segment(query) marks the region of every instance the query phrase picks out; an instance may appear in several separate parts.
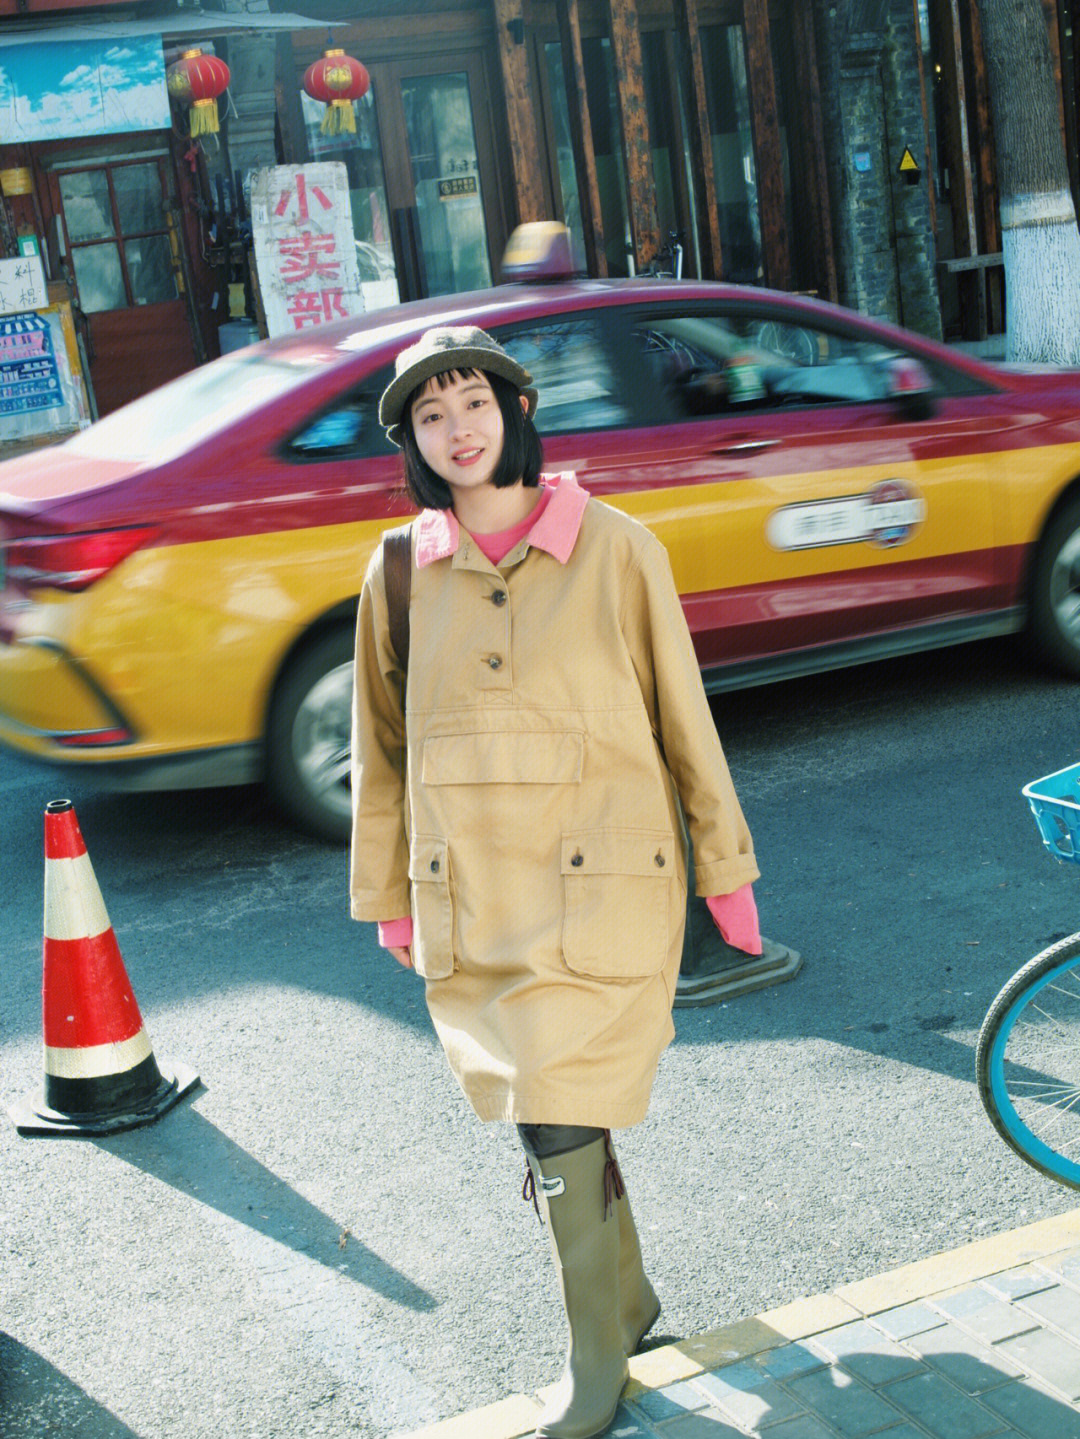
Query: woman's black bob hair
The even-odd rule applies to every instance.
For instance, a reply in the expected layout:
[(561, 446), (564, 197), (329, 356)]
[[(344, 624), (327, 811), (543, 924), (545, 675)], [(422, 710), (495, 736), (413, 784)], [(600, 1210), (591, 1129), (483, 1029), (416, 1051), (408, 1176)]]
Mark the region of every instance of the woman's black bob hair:
[[(532, 419), (524, 413), (518, 388), (506, 378), (485, 370), (483, 374), (491, 386), (502, 415), (504, 430), (503, 452), (491, 482), (497, 488), (504, 488), (519, 482), (528, 487), (537, 487), (543, 462), (541, 441)], [(452, 509), (453, 499), (450, 487), (435, 473), (421, 456), (416, 440), (412, 420), (412, 407), (421, 386), (406, 399), (401, 413), (402, 449), (405, 486), (410, 499), (420, 509)], [(440, 388), (445, 388), (456, 378), (475, 376), (479, 370), (449, 369), (433, 377)]]

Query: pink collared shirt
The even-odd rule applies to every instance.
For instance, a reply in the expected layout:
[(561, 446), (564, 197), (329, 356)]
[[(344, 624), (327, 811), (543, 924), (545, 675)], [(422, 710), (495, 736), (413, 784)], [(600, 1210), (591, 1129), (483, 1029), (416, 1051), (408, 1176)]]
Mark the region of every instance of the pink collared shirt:
[[(536, 506), (524, 520), (507, 531), (471, 536), (489, 562), (497, 565), (524, 539), (532, 547), (541, 548), (565, 565), (572, 552), (589, 497), (570, 472), (540, 477), (544, 493)], [(708, 897), (706, 902), (717, 928), (728, 943), (747, 953), (760, 954), (762, 949), (758, 917), (751, 883), (730, 894)], [(460, 545), (461, 528), (452, 511), (424, 510), (417, 521), (416, 562), (418, 569), (454, 554)], [(407, 916), (378, 923), (378, 941), (383, 948), (406, 948), (412, 945), (412, 918)]]

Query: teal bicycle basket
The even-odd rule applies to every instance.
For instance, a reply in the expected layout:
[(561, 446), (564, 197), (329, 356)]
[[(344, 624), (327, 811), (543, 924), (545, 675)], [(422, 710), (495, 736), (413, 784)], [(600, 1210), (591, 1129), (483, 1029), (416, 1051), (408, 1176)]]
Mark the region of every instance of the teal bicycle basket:
[(1044, 844), (1054, 858), (1062, 861), (1080, 864), (1080, 764), (1075, 764), (1032, 782), (1024, 787), (1022, 793), (1029, 803)]

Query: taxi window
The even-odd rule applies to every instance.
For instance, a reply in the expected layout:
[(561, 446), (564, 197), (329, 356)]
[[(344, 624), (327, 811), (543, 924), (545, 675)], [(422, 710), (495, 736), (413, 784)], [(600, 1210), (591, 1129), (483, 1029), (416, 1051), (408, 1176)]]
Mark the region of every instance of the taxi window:
[(336, 404), (313, 417), (286, 441), (285, 452), (288, 458), (298, 461), (324, 461), (332, 459), (363, 458), (397, 453), (378, 421), (378, 400), (391, 376), (389, 368), (365, 381), (363, 388), (341, 398)]
[(884, 361), (895, 353), (864, 339), (755, 314), (728, 313), (720, 315), (691, 313), (650, 318), (635, 325), (635, 333), (651, 375), (674, 402), (676, 412), (687, 417), (754, 410), (872, 402), (889, 397), (889, 380)]
[(631, 411), (596, 316), (566, 316), (541, 324), (493, 329), (496, 339), (532, 376), (540, 395), (535, 420), (540, 435), (618, 428), (631, 424)]

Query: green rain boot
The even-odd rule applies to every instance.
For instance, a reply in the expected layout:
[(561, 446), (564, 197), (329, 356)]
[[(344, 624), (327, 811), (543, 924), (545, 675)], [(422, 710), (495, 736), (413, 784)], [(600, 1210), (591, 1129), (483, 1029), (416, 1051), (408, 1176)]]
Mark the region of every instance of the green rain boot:
[(613, 1202), (619, 1230), (619, 1314), (624, 1350), (629, 1357), (637, 1352), (644, 1337), (657, 1321), (661, 1311), (660, 1302), (644, 1271), (638, 1237), (628, 1198), (624, 1192)]
[(536, 1439), (592, 1439), (605, 1433), (613, 1419), (629, 1374), (619, 1310), (620, 1229), (613, 1210), (609, 1214), (606, 1192), (609, 1156), (605, 1137), (581, 1148), (542, 1160), (527, 1152), (537, 1202), (548, 1229), (569, 1330), (569, 1342), (565, 1369), (553, 1396), (539, 1418), (535, 1432)]

